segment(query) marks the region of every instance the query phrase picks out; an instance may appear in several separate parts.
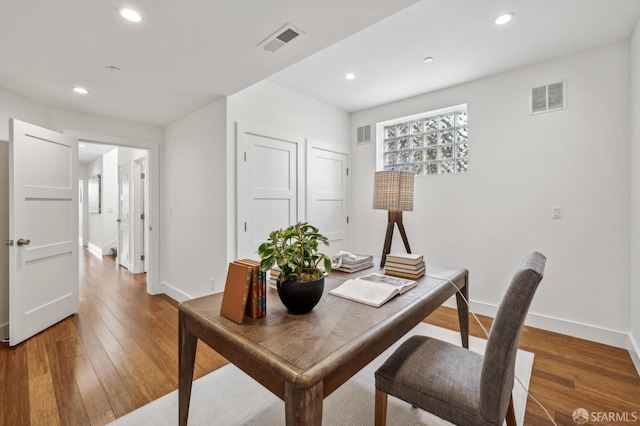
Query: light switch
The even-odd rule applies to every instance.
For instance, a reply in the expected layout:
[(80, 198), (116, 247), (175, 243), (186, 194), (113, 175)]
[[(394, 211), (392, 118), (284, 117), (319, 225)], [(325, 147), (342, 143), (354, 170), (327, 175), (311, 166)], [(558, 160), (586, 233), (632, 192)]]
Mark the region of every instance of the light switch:
[(562, 219), (563, 214), (562, 210), (562, 206), (553, 206), (552, 209), (552, 218), (555, 219)]

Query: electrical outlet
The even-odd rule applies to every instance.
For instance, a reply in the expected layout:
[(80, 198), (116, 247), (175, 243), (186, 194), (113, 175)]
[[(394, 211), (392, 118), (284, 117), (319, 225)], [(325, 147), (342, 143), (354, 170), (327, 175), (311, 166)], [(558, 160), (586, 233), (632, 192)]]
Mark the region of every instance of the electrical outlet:
[(562, 206), (553, 206), (552, 209), (552, 218), (555, 219), (562, 219), (563, 213)]
[(215, 290), (215, 279), (211, 278), (210, 281), (210, 288), (211, 290)]

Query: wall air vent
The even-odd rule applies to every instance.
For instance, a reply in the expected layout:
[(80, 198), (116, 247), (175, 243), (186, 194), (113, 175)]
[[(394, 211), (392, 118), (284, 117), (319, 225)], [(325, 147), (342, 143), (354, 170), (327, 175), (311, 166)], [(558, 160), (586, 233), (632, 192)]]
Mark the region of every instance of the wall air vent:
[(560, 110), (567, 108), (567, 83), (566, 79), (546, 84), (535, 85), (531, 88), (530, 95), (530, 114), (536, 114)]
[(305, 34), (302, 31), (290, 24), (284, 25), (284, 27), (277, 31), (257, 46), (262, 47), (265, 51), (274, 52), (279, 49), (285, 45), (290, 43), (294, 40), (300, 36)]
[(371, 142), (371, 125), (366, 125), (357, 128), (357, 145), (366, 144)]

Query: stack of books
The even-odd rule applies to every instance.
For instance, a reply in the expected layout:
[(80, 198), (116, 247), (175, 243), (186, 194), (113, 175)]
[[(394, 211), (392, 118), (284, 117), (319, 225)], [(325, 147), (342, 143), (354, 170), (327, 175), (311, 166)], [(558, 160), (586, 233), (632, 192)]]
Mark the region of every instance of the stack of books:
[(388, 275), (404, 278), (413, 279), (417, 279), (425, 274), (425, 266), (423, 256), (418, 254), (402, 253), (393, 253), (387, 255), (385, 263), (385, 273)]
[(363, 270), (369, 268), (373, 266), (373, 256), (369, 255), (364, 255), (354, 254), (350, 255), (342, 256), (340, 266), (332, 267), (332, 270), (346, 272), (351, 273)]
[(225, 287), (222, 299), (220, 314), (225, 317), (239, 324), (243, 322), (246, 312), (248, 296), (249, 295), (253, 274), (253, 267), (234, 262), (229, 264)]
[(243, 259), (232, 262), (229, 266), (222, 302), (221, 310), (221, 314), (229, 319), (241, 324), (245, 316), (252, 319), (260, 318), (265, 316), (267, 312), (266, 299), (266, 273), (260, 270), (258, 261), (250, 259)]
[(270, 276), (269, 277), (269, 287), (275, 289), (277, 289), (277, 281), (278, 281), (280, 277), (281, 271), (280, 269), (276, 269), (274, 268), (269, 271)]

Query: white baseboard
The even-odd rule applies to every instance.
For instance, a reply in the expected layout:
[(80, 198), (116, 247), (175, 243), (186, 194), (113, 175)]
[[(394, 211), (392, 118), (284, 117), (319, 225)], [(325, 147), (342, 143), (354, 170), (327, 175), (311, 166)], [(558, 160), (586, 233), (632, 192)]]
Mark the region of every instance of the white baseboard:
[(628, 350), (632, 360), (639, 375), (640, 375), (640, 346), (631, 333), (629, 333)]
[[(532, 313), (530, 312), (526, 317), (525, 325), (600, 343), (625, 349), (628, 349), (630, 335), (627, 333), (553, 317)], [(497, 310), (497, 306), (484, 303), (471, 301), (471, 305), (470, 310), (474, 313), (491, 317), (495, 317)], [(455, 297), (451, 297), (444, 305), (455, 308)]]
[(101, 250), (102, 251), (102, 255), (108, 255), (112, 254), (112, 248), (117, 248), (117, 239), (116, 239), (103, 246)]
[(87, 242), (88, 251), (97, 256), (101, 257), (105, 255), (109, 255), (112, 253), (111, 248), (117, 246), (117, 240), (115, 240), (102, 247), (99, 246), (91, 242)]
[(102, 257), (102, 249), (98, 246), (90, 242), (89, 241), (87, 246), (89, 252), (99, 257)]
[(628, 343), (629, 335), (628, 333), (605, 328), (557, 318), (532, 313), (527, 316), (526, 325), (592, 341), (621, 348), (626, 348)]
[(182, 302), (188, 300), (196, 298), (192, 296), (165, 282), (160, 284), (162, 291), (160, 291), (178, 302)]
[(0, 324), (0, 340), (4, 340), (9, 338), (9, 323), (7, 322), (3, 324)]

